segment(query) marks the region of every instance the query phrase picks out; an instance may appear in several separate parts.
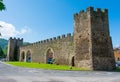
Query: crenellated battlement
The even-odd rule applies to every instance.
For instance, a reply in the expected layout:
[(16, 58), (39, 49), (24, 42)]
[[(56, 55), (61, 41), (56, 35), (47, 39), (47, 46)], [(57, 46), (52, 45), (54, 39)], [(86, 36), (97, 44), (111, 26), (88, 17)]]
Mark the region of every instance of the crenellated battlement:
[[(74, 18), (78, 17), (79, 16), (83, 16), (83, 13), (85, 15), (89, 15), (89, 14), (93, 16), (94, 15), (96, 15), (92, 13), (96, 13), (97, 15), (102, 15), (106, 14), (107, 16), (108, 12), (108, 9), (95, 8), (97, 9), (95, 10), (94, 11), (94, 7), (89, 7), (85, 10), (87, 11), (82, 10), (78, 13), (76, 13), (74, 14)], [(98, 13), (99, 13), (100, 14), (98, 14)]]
[[(65, 39), (72, 37), (72, 35), (73, 34), (69, 33), (66, 35), (64, 34), (60, 36), (55, 37), (48, 39), (42, 41), (42, 43), (45, 43), (55, 41)], [(41, 42), (40, 41), (40, 43), (41, 43)]]
[(9, 41), (10, 39), (10, 41), (15, 40), (23, 41), (23, 38), (19, 39), (21, 38), (17, 38), (13, 37), (15, 38), (10, 37)]
[(44, 40), (38, 41), (39, 42), (30, 43), (32, 44), (21, 46), (23, 47), (30, 46), (34, 46), (38, 45), (45, 44), (57, 41), (61, 40), (66, 39), (66, 40), (70, 38), (73, 38), (73, 35), (70, 33), (66, 34), (67, 35), (64, 34), (60, 36), (55, 37)]

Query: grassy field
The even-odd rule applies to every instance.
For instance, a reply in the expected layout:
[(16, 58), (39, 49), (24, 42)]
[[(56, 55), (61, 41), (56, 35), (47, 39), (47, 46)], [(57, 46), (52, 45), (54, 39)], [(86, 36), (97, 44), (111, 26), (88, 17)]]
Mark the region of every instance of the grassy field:
[(11, 64), (11, 65), (23, 67), (30, 68), (34, 68), (45, 69), (56, 70), (88, 70), (90, 69), (80, 68), (72, 67), (72, 69), (71, 68), (70, 66), (59, 65), (53, 64), (46, 64), (38, 63), (34, 63), (20, 62), (6, 62), (7, 64)]

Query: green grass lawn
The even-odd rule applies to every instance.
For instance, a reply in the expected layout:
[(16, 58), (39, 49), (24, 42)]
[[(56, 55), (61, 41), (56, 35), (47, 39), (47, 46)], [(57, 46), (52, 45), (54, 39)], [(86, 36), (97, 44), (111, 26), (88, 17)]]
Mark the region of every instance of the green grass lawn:
[(116, 68), (114, 71), (120, 72), (120, 68)]
[(59, 65), (53, 64), (48, 64), (38, 63), (34, 63), (20, 62), (6, 62), (7, 64), (11, 64), (11, 65), (23, 67), (30, 68), (36, 68), (45, 69), (56, 70), (88, 70), (90, 69), (80, 68), (72, 67), (72, 69), (71, 68), (70, 66)]

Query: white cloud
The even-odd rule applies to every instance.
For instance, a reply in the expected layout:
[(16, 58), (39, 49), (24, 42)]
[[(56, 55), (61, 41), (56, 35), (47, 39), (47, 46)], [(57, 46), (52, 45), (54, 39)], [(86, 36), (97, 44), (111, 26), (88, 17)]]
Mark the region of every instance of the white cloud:
[(16, 30), (16, 28), (13, 24), (7, 23), (3, 21), (0, 21), (0, 32), (2, 36), (2, 38), (16, 37), (18, 35), (22, 35), (26, 33), (31, 31), (31, 29), (26, 26), (20, 30)]

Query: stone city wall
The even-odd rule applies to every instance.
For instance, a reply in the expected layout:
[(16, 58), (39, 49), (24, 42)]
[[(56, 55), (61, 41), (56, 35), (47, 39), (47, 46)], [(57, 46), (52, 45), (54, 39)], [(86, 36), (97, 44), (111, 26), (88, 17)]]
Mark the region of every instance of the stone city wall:
[[(68, 34), (67, 35), (67, 36), (64, 35), (56, 37), (41, 41), (33, 43), (29, 45), (20, 47), (20, 53), (21, 57), (22, 57), (22, 53), (24, 53), (26, 55), (29, 50), (30, 52), (32, 57), (32, 61), (35, 62), (46, 63), (46, 57), (47, 51), (48, 49), (52, 49), (53, 51), (54, 58), (53, 56), (54, 60), (55, 58), (55, 63), (58, 64), (67, 65), (71, 64), (71, 59), (74, 54), (74, 46), (73, 41), (73, 37), (70, 33)], [(20, 62), (22, 59), (22, 58), (20, 58)], [(25, 59), (27, 58), (23, 58)], [(23, 60), (25, 61), (27, 60)]]

